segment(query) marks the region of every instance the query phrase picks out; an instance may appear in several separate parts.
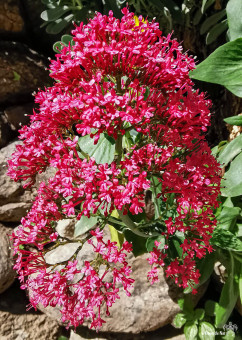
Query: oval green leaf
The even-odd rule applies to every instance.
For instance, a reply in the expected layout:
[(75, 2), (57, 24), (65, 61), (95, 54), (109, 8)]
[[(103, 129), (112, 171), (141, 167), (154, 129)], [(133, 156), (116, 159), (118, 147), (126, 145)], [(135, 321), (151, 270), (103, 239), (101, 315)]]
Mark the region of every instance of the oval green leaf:
[(206, 322), (202, 322), (199, 327), (199, 336), (201, 340), (214, 340), (215, 338), (215, 328), (210, 323)]
[(221, 165), (227, 166), (229, 162), (235, 158), (242, 150), (242, 135), (240, 135), (236, 137), (236, 138), (226, 145), (219, 155), (218, 160)]
[(201, 26), (200, 31), (200, 33), (201, 35), (209, 31), (209, 29), (219, 22), (226, 14), (226, 10), (224, 9), (220, 11), (219, 12), (214, 14), (206, 19)]
[(224, 178), (221, 183), (221, 192), (222, 196), (229, 197), (233, 197), (242, 195), (242, 151), (231, 163), (229, 170), (225, 173)]
[(73, 40), (73, 36), (66, 34), (61, 37), (61, 42), (67, 46), (69, 45), (69, 42), (72, 46)]
[(225, 20), (215, 25), (208, 33), (206, 37), (206, 41), (207, 45), (211, 44), (212, 43), (217, 40), (217, 39), (228, 27), (227, 19), (225, 19)]
[(242, 251), (242, 243), (233, 233), (228, 230), (227, 230), (217, 227), (214, 231), (212, 237), (210, 241), (211, 245), (214, 245), (220, 248), (237, 252), (237, 251), (240, 252)]
[(242, 1), (240, 0), (229, 0), (226, 8), (229, 26), (230, 40), (234, 40), (238, 38), (242, 37)]
[(180, 328), (186, 323), (186, 319), (184, 314), (182, 313), (178, 313), (175, 317), (173, 321), (173, 324), (175, 328)]
[(42, 20), (47, 21), (49, 22), (54, 21), (58, 19), (64, 14), (69, 11), (70, 11), (70, 8), (68, 6), (64, 6), (62, 7), (55, 8), (53, 9), (49, 9), (42, 12), (40, 16), (41, 16)]
[(235, 261), (232, 255), (230, 257), (231, 261), (230, 262), (230, 266), (229, 275), (225, 283), (220, 296), (219, 302), (216, 306), (215, 313), (215, 326), (219, 328), (223, 327), (223, 326), (227, 321), (234, 308), (239, 295), (239, 291), (238, 274), (240, 274), (241, 266), (240, 262)]
[(114, 159), (115, 149), (115, 141), (111, 140), (108, 135), (106, 138), (105, 134), (100, 134), (100, 137), (97, 144), (95, 146), (94, 143), (94, 139), (92, 138), (88, 135), (81, 137), (79, 139), (78, 143), (82, 151), (83, 151), (91, 157), (94, 157), (97, 164), (102, 164), (106, 163), (110, 164)]
[(92, 216), (89, 218), (83, 215), (80, 220), (76, 223), (74, 233), (74, 237), (76, 237), (85, 233), (90, 230), (96, 225), (98, 220), (98, 216)]
[(191, 322), (187, 322), (185, 326), (184, 327), (184, 332), (187, 340), (192, 340), (197, 338), (198, 329), (195, 323)]
[(203, 62), (198, 65), (196, 69), (190, 72), (190, 77), (194, 79), (218, 84), (223, 85), (226, 87), (231, 86), (242, 86), (242, 37), (233, 41), (227, 43), (223, 45), (218, 48), (211, 54)]
[(242, 116), (240, 115), (235, 116), (229, 117), (224, 119), (225, 122), (231, 125), (242, 126)]

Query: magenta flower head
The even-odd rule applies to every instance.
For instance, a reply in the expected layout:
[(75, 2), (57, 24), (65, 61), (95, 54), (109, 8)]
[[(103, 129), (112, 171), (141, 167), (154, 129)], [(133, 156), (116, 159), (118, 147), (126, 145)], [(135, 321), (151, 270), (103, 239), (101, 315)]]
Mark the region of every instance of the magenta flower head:
[[(148, 260), (152, 267), (148, 277), (152, 283), (158, 280), (160, 267), (181, 287), (192, 287), (199, 282), (199, 273), (195, 262), (213, 250), (209, 243), (216, 222), (212, 210), (218, 206), (217, 197), (220, 190), (220, 169), (207, 144), (204, 135), (210, 122), (210, 101), (206, 99), (204, 94), (194, 89), (188, 73), (195, 67), (193, 58), (183, 51), (179, 43), (169, 35), (164, 37), (157, 24), (134, 16), (126, 7), (121, 20), (114, 18), (111, 10), (108, 16), (98, 14), (86, 25), (77, 26), (73, 33), (74, 44), (63, 48), (51, 63), (50, 72), (55, 84), (35, 96), (38, 108), (31, 118), (31, 124), (20, 130), (22, 144), (18, 146), (9, 163), (9, 175), (15, 180), (22, 180), (26, 188), (34, 184), (36, 174), (45, 171), (49, 166), (55, 169), (54, 175), (45, 183), (41, 183), (33, 207), (13, 234), (16, 259), (15, 268), (18, 272), (22, 287), (30, 290), (30, 302), (35, 308), (40, 302), (45, 306), (60, 306), (64, 321), (75, 327), (90, 319), (92, 327), (99, 329), (103, 323), (102, 310), (109, 314), (108, 308), (119, 298), (120, 283), (129, 296), (132, 285), (131, 270), (127, 263), (126, 255), (132, 250), (132, 241), (136, 238), (150, 255)], [(68, 218), (76, 221), (75, 233), (78, 246), (69, 259), (52, 265), (46, 259), (49, 252), (72, 241), (59, 235), (55, 223)], [(111, 225), (128, 240), (119, 246), (104, 237), (103, 230), (107, 224)], [(96, 255), (91, 262), (78, 263), (78, 253), (86, 242)], [(90, 234), (83, 233), (90, 229)], [(135, 241), (133, 247), (135, 253)]]

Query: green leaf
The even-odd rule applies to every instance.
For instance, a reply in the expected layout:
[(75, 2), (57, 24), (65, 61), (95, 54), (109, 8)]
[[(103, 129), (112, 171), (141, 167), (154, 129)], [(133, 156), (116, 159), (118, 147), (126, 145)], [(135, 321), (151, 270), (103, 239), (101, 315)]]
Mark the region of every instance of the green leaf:
[(227, 197), (222, 204), (223, 205), (218, 206), (220, 207), (216, 209), (216, 212), (215, 215), (217, 219), (219, 217), (221, 213), (223, 208), (226, 207), (233, 208), (234, 206), (234, 204), (231, 197)]
[(163, 249), (165, 245), (165, 237), (164, 235), (160, 235), (156, 237), (151, 237), (146, 240), (146, 248), (148, 252), (149, 252), (153, 251), (153, 249), (155, 246), (154, 242), (157, 241), (162, 243), (158, 246), (158, 249)]
[(72, 46), (74, 42), (73, 40), (73, 36), (66, 34), (61, 37), (61, 42), (67, 46), (69, 45), (69, 42)]
[(242, 85), (238, 84), (240, 85), (226, 85), (226, 87), (230, 92), (239, 97), (242, 97)]
[(216, 0), (202, 0), (201, 12), (204, 13), (215, 1)]
[(100, 137), (97, 144), (95, 146), (94, 143), (94, 139), (92, 138), (88, 135), (81, 137), (79, 139), (78, 143), (82, 151), (83, 151), (91, 157), (94, 157), (97, 164), (102, 164), (106, 163), (110, 164), (114, 159), (115, 150), (115, 146), (110, 140), (105, 137), (105, 134), (100, 134)]
[[(123, 233), (119, 232), (116, 228), (111, 225), (109, 225), (110, 232), (111, 236), (111, 240), (112, 242), (116, 242), (118, 247), (121, 248), (124, 241), (124, 237)], [(111, 217), (119, 218), (119, 214), (118, 214), (117, 210), (115, 210), (111, 213)]]
[(173, 323), (175, 328), (180, 328), (186, 323), (186, 319), (184, 314), (182, 313), (178, 313), (175, 317), (173, 321)]
[(216, 302), (211, 300), (207, 300), (204, 307), (205, 309), (205, 311), (206, 315), (211, 316), (213, 316), (211, 317), (215, 316)]
[(161, 193), (161, 187), (162, 185), (158, 178), (154, 176), (151, 176), (150, 182), (151, 186), (150, 189), (152, 193), (152, 202), (154, 203), (155, 211), (155, 219), (159, 218), (161, 214), (160, 201), (161, 200), (157, 199), (157, 195)]
[(218, 226), (216, 227), (223, 229), (233, 231), (233, 228), (236, 222), (237, 218), (240, 214), (241, 212), (241, 208), (237, 207), (233, 207), (223, 206), (223, 208), (221, 212), (217, 218), (218, 224)]
[(225, 166), (229, 164), (228, 163), (242, 151), (242, 134), (236, 137), (236, 138), (226, 145), (219, 155), (218, 159), (219, 163)]
[(58, 19), (64, 14), (69, 11), (70, 11), (70, 8), (68, 6), (64, 6), (62, 7), (58, 7), (53, 9), (49, 9), (42, 12), (40, 16), (41, 16), (42, 20), (47, 21), (49, 22), (54, 21)]
[(203, 319), (205, 314), (205, 310), (203, 309), (202, 309), (199, 308), (195, 310), (194, 317), (195, 320), (201, 320)]
[[(242, 116), (240, 115), (235, 116), (229, 117), (224, 119), (225, 122), (231, 125), (242, 126)], [(242, 148), (242, 145), (241, 146)]]
[(116, 230), (122, 233), (123, 233), (126, 228), (127, 230), (127, 228), (126, 224), (119, 220), (121, 219), (117, 218), (116, 218), (112, 216), (109, 216), (107, 220), (109, 225), (113, 226)]
[(217, 40), (217, 39), (228, 27), (227, 19), (226, 19), (221, 22), (217, 24), (213, 27), (212, 28), (208, 33), (206, 37), (206, 44), (208, 45), (212, 43)]
[[(221, 338), (224, 340), (234, 340), (235, 338), (235, 334), (232, 330), (228, 330), (227, 332), (226, 330), (226, 335), (225, 335)], [(238, 339), (240, 339), (239, 337)]]
[(111, 236), (111, 240), (112, 242), (116, 242), (119, 249), (121, 248), (124, 241), (124, 235), (115, 229), (113, 226), (109, 225), (109, 228)]
[(238, 252), (242, 251), (242, 243), (234, 234), (227, 230), (217, 227), (214, 231), (212, 237), (210, 241), (211, 245), (214, 245), (220, 248), (230, 250), (237, 252), (238, 250)]
[(235, 227), (237, 231), (236, 230), (236, 235), (239, 239), (240, 238), (242, 237), (242, 224), (240, 223), (236, 223), (236, 226)]
[(229, 1), (226, 8), (229, 26), (230, 40), (234, 40), (238, 38), (242, 37), (242, 1), (240, 0), (229, 0)]
[(227, 43), (223, 45), (218, 48), (211, 54), (203, 62), (198, 65), (196, 69), (190, 72), (190, 77), (198, 80), (224, 85), (225, 87), (233, 85), (239, 86), (238, 85), (242, 86), (242, 38)]
[(214, 340), (215, 338), (215, 328), (208, 322), (202, 322), (199, 327), (199, 336), (201, 340)]
[(186, 340), (191, 340), (196, 339), (198, 331), (198, 329), (195, 323), (193, 322), (187, 322), (185, 326), (184, 327), (184, 331), (186, 338)]
[(170, 237), (168, 241), (169, 242), (168, 249), (169, 256), (174, 259), (174, 258), (179, 257), (181, 257), (183, 252), (182, 248), (180, 247), (183, 242), (181, 241), (183, 240), (176, 236), (172, 236), (174, 237)]
[(13, 71), (14, 79), (16, 81), (20, 81), (21, 77), (16, 71)]
[(242, 151), (232, 162), (228, 171), (225, 172), (224, 178), (221, 182), (221, 194), (226, 197), (233, 197), (242, 195)]
[(77, 222), (75, 226), (74, 237), (76, 237), (85, 233), (90, 230), (94, 227), (98, 220), (98, 216), (92, 216), (89, 218), (83, 215), (79, 221)]
[(144, 100), (148, 100), (147, 99), (150, 93), (150, 91), (149, 87), (146, 87), (146, 90), (144, 96)]
[(54, 52), (58, 53), (59, 54), (63, 47), (63, 44), (59, 41), (58, 41), (54, 43), (53, 48)]
[(132, 243), (133, 247), (133, 251), (132, 251), (135, 257), (136, 257), (145, 253), (146, 252), (146, 238), (136, 235), (131, 231), (127, 229), (123, 231), (125, 239), (129, 242)]
[(215, 313), (215, 326), (219, 328), (223, 327), (223, 326), (227, 321), (229, 317), (233, 310), (239, 295), (239, 283), (238, 285), (241, 266), (241, 265), (238, 261), (234, 260), (233, 256), (230, 253), (230, 268), (227, 279), (222, 290), (219, 302), (216, 306)]
[(56, 21), (50, 23), (46, 28), (46, 32), (50, 34), (57, 34), (61, 32), (66, 26), (68, 26), (74, 17), (74, 15), (72, 14), (69, 15), (61, 19), (57, 19)]
[(194, 26), (198, 25), (203, 15), (202, 10), (201, 12), (201, 8), (199, 8), (196, 12), (193, 18), (193, 25), (196, 25)]
[(214, 14), (206, 19), (201, 26), (200, 31), (200, 33), (201, 35), (209, 31), (209, 29), (219, 22), (226, 14), (226, 10), (224, 9)]

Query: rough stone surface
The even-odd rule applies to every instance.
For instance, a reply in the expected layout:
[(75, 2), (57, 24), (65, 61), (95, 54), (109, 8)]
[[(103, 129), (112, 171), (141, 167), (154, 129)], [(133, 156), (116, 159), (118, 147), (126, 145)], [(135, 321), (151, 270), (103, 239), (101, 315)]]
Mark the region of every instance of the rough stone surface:
[(73, 239), (75, 224), (76, 224), (76, 220), (74, 219), (66, 219), (57, 222), (56, 230), (61, 237), (64, 237), (69, 239)]
[(1, 340), (37, 340), (54, 340), (58, 339), (59, 329), (58, 323), (53, 320), (49, 319), (46, 315), (34, 314), (28, 314), (16, 315), (5, 312), (0, 312), (0, 330)]
[(20, 141), (15, 141), (0, 150), (0, 221), (7, 222), (20, 222), (21, 218), (26, 215), (27, 212), (30, 208), (37, 193), (37, 189), (40, 182), (48, 180), (55, 172), (54, 168), (49, 168), (43, 173), (37, 175), (36, 180), (36, 184), (31, 188), (27, 190), (24, 190), (20, 182), (14, 182), (7, 174), (7, 161), (11, 156), (15, 149), (16, 145), (20, 144)]
[(18, 33), (23, 31), (24, 27), (24, 22), (19, 9), (19, 1), (17, 0), (0, 0), (0, 32), (3, 33)]
[(16, 197), (19, 197), (24, 191), (20, 183), (17, 183), (10, 179), (10, 177), (6, 175), (7, 169), (7, 161), (10, 157), (13, 152), (14, 152), (15, 148), (20, 142), (13, 142), (6, 147), (1, 149), (0, 152), (0, 205), (6, 204), (10, 202), (14, 202)]
[(7, 161), (13, 152), (16, 145), (21, 142), (14, 142), (5, 147), (0, 150), (0, 221), (9, 222), (19, 222), (23, 216), (24, 216), (31, 205), (31, 201), (33, 193), (33, 190), (24, 192), (21, 183), (15, 182), (6, 174), (7, 170)]
[(40, 57), (37, 53), (29, 49), (24, 44), (5, 42), (0, 42), (0, 104), (3, 103), (13, 104), (18, 103), (25, 102), (31, 98), (32, 92), (37, 90), (39, 86), (48, 85), (50, 81), (48, 71), (45, 70), (45, 66), (43, 63), (44, 59)]
[(7, 222), (19, 222), (23, 216), (25, 216), (28, 210), (31, 206), (31, 203), (22, 202), (18, 202), (16, 203), (9, 203), (2, 206), (0, 206), (0, 221)]
[(6, 290), (14, 281), (16, 274), (12, 267), (13, 267), (13, 257), (12, 244), (10, 240), (9, 235), (11, 234), (12, 230), (11, 228), (6, 228), (4, 225), (0, 224), (0, 236), (1, 234), (0, 241), (0, 294)]
[(28, 299), (24, 291), (20, 289), (19, 281), (17, 280), (11, 285), (12, 286), (0, 295), (0, 340), (57, 340), (60, 333), (60, 326), (56, 321), (49, 319), (46, 315), (42, 315), (38, 312), (35, 312), (32, 308), (30, 311), (26, 311), (26, 307), (29, 303)]
[(30, 119), (29, 117), (33, 112), (33, 103), (29, 103), (27, 104), (7, 107), (4, 111), (4, 112), (6, 119), (12, 130), (19, 130), (19, 129), (22, 125), (26, 125), (28, 124)]

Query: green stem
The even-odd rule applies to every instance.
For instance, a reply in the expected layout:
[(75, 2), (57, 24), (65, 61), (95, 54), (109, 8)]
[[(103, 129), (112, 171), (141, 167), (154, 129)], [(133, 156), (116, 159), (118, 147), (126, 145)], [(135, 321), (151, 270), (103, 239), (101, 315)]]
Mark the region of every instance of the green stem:
[(122, 95), (121, 81), (121, 77), (119, 74), (116, 78), (117, 89), (117, 93), (118, 95)]
[(124, 215), (122, 211), (121, 210), (117, 210), (120, 218), (125, 225), (135, 234), (139, 236), (145, 237), (147, 238), (151, 236), (149, 235), (148, 235), (144, 233), (139, 230), (134, 222), (130, 219), (128, 215)]
[(123, 154), (122, 145), (122, 140), (123, 136), (120, 134), (119, 133), (115, 144), (115, 154), (116, 164), (119, 165), (122, 158), (122, 152)]
[(82, 9), (83, 6), (81, 1), (80, 0), (76, 0), (76, 2), (78, 5), (79, 9)]
[(157, 195), (156, 186), (154, 181), (154, 177), (152, 175), (151, 179), (153, 188), (153, 198), (155, 206), (155, 209), (158, 219), (161, 215), (161, 213), (158, 198), (157, 200)]

